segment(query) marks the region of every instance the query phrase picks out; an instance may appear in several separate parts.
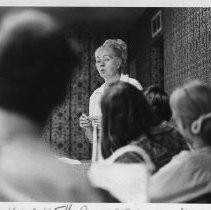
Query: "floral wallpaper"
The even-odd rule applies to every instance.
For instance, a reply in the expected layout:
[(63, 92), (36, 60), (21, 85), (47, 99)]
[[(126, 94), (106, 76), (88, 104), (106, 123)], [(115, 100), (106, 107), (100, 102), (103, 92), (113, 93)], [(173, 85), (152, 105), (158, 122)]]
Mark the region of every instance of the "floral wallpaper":
[(189, 7), (187, 8), (165, 8), (163, 13), (164, 17), (164, 62), (164, 80), (165, 88), (170, 94), (175, 87), (176, 87), (191, 79), (199, 79), (210, 85), (211, 80), (210, 62), (211, 50), (211, 8), (199, 7)]
[(164, 77), (163, 73), (164, 69), (163, 56), (163, 47), (153, 46), (151, 48), (151, 76), (151, 84), (161, 86), (159, 87), (163, 87), (164, 83), (163, 79)]

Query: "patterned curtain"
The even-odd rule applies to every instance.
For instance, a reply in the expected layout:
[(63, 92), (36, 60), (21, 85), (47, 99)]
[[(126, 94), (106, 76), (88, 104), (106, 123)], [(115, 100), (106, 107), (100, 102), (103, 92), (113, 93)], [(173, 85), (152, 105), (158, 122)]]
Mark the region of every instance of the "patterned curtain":
[(93, 91), (100, 86), (103, 82), (98, 73), (95, 67), (94, 53), (97, 47), (101, 45), (106, 39), (113, 38), (121, 38), (127, 42), (127, 35), (119, 33), (111, 33), (109, 34), (101, 33), (77, 32), (73, 32), (68, 34), (68, 38), (77, 40), (80, 45), (81, 49), (80, 64), (76, 69), (73, 77), (71, 82), (69, 86), (69, 91), (65, 101), (62, 106), (55, 109), (52, 115), (49, 120), (44, 136), (45, 140), (58, 155), (74, 158), (81, 160), (86, 160), (90, 159), (91, 153), (91, 146), (84, 134), (84, 132), (79, 126), (79, 118), (80, 114), (84, 112), (88, 115), (88, 110), (89, 98)]

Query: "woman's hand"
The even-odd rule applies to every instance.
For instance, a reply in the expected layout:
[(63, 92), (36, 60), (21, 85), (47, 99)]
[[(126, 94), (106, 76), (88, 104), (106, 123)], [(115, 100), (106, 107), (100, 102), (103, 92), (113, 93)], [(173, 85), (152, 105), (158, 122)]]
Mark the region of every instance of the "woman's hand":
[(96, 124), (99, 129), (102, 129), (102, 116), (100, 115), (98, 116), (91, 116), (87, 117), (91, 120), (89, 121), (92, 121), (93, 124), (94, 122), (95, 126)]
[(86, 114), (83, 113), (80, 117), (79, 120), (79, 124), (81, 128), (86, 129), (90, 129), (92, 126), (92, 122), (91, 121)]
[(89, 116), (89, 117), (85, 114), (84, 113), (80, 116), (79, 120), (79, 124), (81, 128), (85, 129), (85, 134), (87, 138), (88, 138), (91, 143), (93, 139), (93, 129), (92, 125), (94, 124), (97, 125), (98, 129), (102, 130), (102, 116)]
[(79, 124), (81, 128), (85, 129), (85, 134), (88, 139), (90, 142), (91, 144), (93, 136), (93, 131), (92, 122), (88, 117), (87, 115), (83, 113), (80, 117), (79, 120)]

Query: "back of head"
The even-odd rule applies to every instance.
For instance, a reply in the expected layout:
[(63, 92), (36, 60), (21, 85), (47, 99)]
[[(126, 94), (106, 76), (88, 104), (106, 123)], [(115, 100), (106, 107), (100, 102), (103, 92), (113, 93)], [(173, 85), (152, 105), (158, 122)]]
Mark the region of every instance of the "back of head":
[(196, 135), (200, 137), (207, 145), (211, 145), (210, 139), (211, 133), (211, 87), (208, 86), (199, 81), (193, 81), (186, 84), (182, 87), (175, 90), (172, 94), (170, 98), (170, 104), (175, 118), (180, 118), (185, 126), (189, 130), (192, 135)]
[(101, 103), (101, 108), (103, 117), (102, 122), (103, 126), (102, 143), (102, 152), (105, 159), (110, 156), (112, 152), (119, 148), (128, 144), (133, 140), (134, 140), (142, 134), (148, 134), (150, 127), (154, 124), (152, 113), (150, 107), (145, 98), (142, 92), (132, 85), (124, 82), (119, 81), (110, 85), (106, 90), (103, 96)]
[(28, 117), (39, 124), (42, 124), (46, 119), (52, 108), (61, 103), (65, 96), (67, 85), (71, 75), (71, 70), (77, 64), (77, 59), (74, 51), (70, 47), (64, 35), (60, 24), (50, 16), (42, 12), (34, 10), (23, 10), (25, 11), (14, 12), (7, 15), (2, 21), (0, 29), (0, 107), (12, 111), (19, 113)]
[(157, 86), (150, 86), (149, 89), (148, 87), (144, 93), (145, 97), (146, 95), (147, 100), (151, 106), (155, 114), (155, 116), (157, 116), (159, 121), (169, 121), (171, 118), (172, 114), (169, 102), (169, 97), (167, 93), (164, 90)]

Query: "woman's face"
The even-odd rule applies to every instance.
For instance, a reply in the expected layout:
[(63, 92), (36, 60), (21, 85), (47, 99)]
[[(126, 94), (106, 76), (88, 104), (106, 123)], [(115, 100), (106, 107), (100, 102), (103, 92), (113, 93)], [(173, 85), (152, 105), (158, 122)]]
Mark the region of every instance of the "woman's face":
[(121, 63), (121, 59), (116, 56), (113, 50), (109, 47), (103, 47), (105, 48), (101, 48), (96, 52), (95, 56), (96, 62), (96, 67), (101, 77), (105, 79), (106, 78), (114, 77), (115, 76), (119, 74), (119, 70)]

